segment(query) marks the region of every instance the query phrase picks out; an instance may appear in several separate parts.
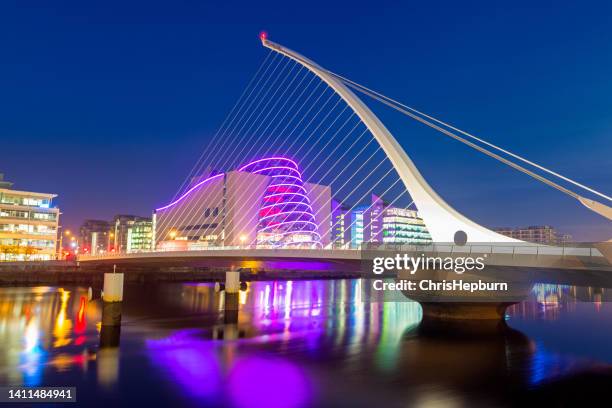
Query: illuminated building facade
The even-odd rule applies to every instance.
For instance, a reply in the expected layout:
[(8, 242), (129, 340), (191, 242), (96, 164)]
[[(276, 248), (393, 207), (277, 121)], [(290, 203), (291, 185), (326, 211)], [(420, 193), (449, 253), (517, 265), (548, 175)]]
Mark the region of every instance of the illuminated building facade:
[(110, 250), (120, 253), (125, 253), (140, 252), (152, 249), (153, 229), (153, 224), (151, 218), (129, 215), (118, 215), (114, 217), (111, 227), (112, 231), (110, 238)]
[(257, 227), (257, 246), (270, 247), (282, 247), (307, 246), (322, 247), (321, 238), (312, 205), (297, 165), (294, 161), (283, 157), (253, 161), (239, 170), (243, 171), (268, 176), (270, 180), (264, 192), (259, 211), (259, 219)]
[(367, 211), (368, 207), (367, 205), (362, 205), (354, 208), (354, 209), (351, 213), (350, 218), (351, 222), (350, 223), (351, 244), (351, 248), (359, 248), (364, 241), (365, 236), (364, 233), (364, 215)]
[(372, 193), (371, 204), (356, 206), (351, 213), (350, 232), (350, 247), (359, 248), (363, 242), (380, 243), (407, 244), (422, 244), (431, 242), (432, 240), (423, 220), (416, 211), (392, 206), (384, 202), (382, 198)]
[(383, 213), (387, 205), (383, 202), (382, 198), (372, 193), (371, 198), (371, 204), (364, 213), (364, 236), (368, 237), (367, 242), (382, 242), (383, 227), (382, 218)]
[(413, 244), (423, 244), (430, 243), (432, 240), (422, 218), (419, 216), (417, 211), (402, 208), (392, 207), (388, 207), (384, 209), (382, 220), (382, 243)]
[(156, 248), (170, 250), (186, 250), (212, 246), (246, 246), (294, 248), (299, 247), (322, 247), (330, 243), (331, 207), (331, 187), (304, 182), (297, 163), (287, 158), (273, 157), (254, 161), (236, 170), (223, 173), (210, 173), (193, 180), (187, 191), (170, 204), (155, 210), (154, 219)]
[(0, 261), (49, 260), (57, 258), (58, 226), (60, 211), (52, 204), (56, 194), (38, 193), (12, 189), (12, 183), (5, 181), (3, 175), (0, 173)]
[(572, 242), (572, 237), (568, 234), (562, 234), (556, 231), (554, 227), (546, 225), (541, 226), (533, 226), (514, 228), (505, 227), (493, 228), (493, 230), (503, 235), (513, 238), (528, 242), (553, 245), (558, 244), (563, 244)]
[(336, 200), (332, 200), (332, 218), (331, 239), (334, 248), (351, 248), (351, 229), (347, 227), (351, 226), (351, 213), (350, 208)]
[(111, 250), (112, 242), (111, 225), (108, 221), (102, 220), (94, 220), (90, 219), (84, 221), (79, 230), (79, 250), (81, 253), (94, 255), (103, 254)]
[(135, 221), (129, 225), (127, 230), (126, 245), (125, 251), (128, 253), (143, 252), (152, 250), (154, 241), (153, 234), (153, 224), (151, 219), (144, 218)]

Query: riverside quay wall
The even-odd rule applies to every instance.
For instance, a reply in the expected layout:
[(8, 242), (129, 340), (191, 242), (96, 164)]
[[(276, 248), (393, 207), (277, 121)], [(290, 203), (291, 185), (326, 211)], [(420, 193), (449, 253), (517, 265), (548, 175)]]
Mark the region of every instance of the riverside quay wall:
[[(0, 263), (0, 286), (60, 285), (82, 285), (97, 286), (102, 285), (104, 273), (113, 272), (113, 265), (88, 265), (65, 261), (49, 261), (47, 262), (6, 262)], [(116, 272), (124, 273), (126, 283), (194, 282), (224, 281), (227, 268), (223, 267), (202, 266), (135, 265), (116, 265)], [(261, 269), (239, 268), (242, 281), (267, 280), (330, 279), (355, 278), (363, 276), (360, 272), (354, 270), (350, 271), (277, 269)]]

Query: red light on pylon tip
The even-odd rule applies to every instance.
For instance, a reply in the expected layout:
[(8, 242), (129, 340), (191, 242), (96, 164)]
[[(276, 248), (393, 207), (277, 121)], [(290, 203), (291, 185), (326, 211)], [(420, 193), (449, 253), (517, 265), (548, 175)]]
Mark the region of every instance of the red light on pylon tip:
[(261, 31), (259, 35), (260, 40), (263, 41), (267, 40), (268, 36), (268, 33), (265, 31)]

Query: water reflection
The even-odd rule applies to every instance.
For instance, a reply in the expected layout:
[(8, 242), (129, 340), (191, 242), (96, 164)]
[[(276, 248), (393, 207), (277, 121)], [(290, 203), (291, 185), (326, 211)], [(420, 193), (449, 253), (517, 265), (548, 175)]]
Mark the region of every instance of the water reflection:
[[(179, 400), (185, 404), (246, 407), (257, 406), (278, 406), (345, 405), (362, 406), (427, 404), (431, 403), (479, 405), (512, 404), (533, 395), (536, 390), (576, 387), (572, 381), (586, 373), (610, 380), (612, 325), (611, 290), (552, 285), (535, 285), (531, 298), (508, 309), (506, 323), (484, 330), (482, 325), (431, 326), (422, 322), (422, 309), (416, 302), (382, 302), (376, 293), (364, 293), (367, 282), (356, 280), (253, 282), (234, 299), (214, 291), (213, 284), (126, 285), (122, 327), (111, 330), (101, 326), (101, 302), (87, 302), (86, 288), (0, 288), (0, 382), (18, 385), (74, 384), (83, 390), (79, 395), (92, 407), (102, 403), (91, 395), (103, 394), (115, 398), (123, 387), (145, 389), (152, 402)], [(236, 312), (225, 310), (228, 301), (235, 302)]]
[(87, 308), (83, 289), (66, 290), (62, 288), (42, 287), (33, 288), (0, 288), (0, 382), (10, 384), (21, 384), (32, 386), (45, 384), (44, 374), (46, 367), (52, 367), (55, 372), (64, 372), (73, 367), (83, 367), (90, 358), (83, 352), (87, 331), (95, 332), (95, 323), (98, 318), (99, 312), (95, 304)]

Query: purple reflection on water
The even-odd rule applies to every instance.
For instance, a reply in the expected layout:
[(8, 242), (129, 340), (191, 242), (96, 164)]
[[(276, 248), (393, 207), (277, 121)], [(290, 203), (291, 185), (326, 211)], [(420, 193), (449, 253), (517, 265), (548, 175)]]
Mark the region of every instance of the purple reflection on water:
[(292, 269), (312, 271), (331, 271), (339, 267), (329, 262), (305, 261), (295, 261), (267, 261), (263, 262), (265, 268), (272, 269), (272, 270), (277, 269), (281, 270), (288, 269)]
[(239, 408), (253, 408), (257, 407), (276, 408), (294, 408), (308, 406), (312, 399), (312, 385), (308, 380), (305, 374), (295, 365), (283, 360), (267, 358), (251, 357), (238, 360), (231, 371), (228, 381), (228, 385), (232, 402)]
[(212, 346), (209, 342), (196, 339), (191, 336), (193, 330), (181, 330), (166, 338), (160, 339), (146, 339), (146, 346), (152, 361), (164, 371), (169, 373), (171, 377), (193, 396), (205, 398), (214, 398), (221, 390), (221, 368)]

